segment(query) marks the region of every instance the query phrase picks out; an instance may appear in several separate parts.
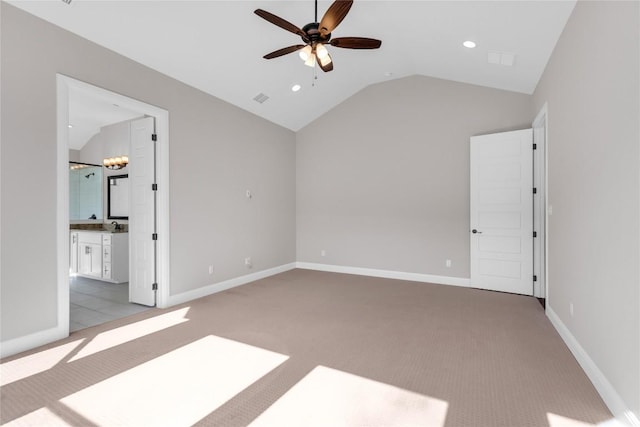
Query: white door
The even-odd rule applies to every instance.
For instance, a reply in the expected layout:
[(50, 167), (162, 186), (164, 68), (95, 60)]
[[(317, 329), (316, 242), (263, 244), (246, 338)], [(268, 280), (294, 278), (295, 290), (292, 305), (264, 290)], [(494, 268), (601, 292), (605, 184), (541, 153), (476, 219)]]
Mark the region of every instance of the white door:
[(521, 294), (532, 295), (533, 289), (533, 172), (532, 168), (533, 154), (532, 129), (473, 137), (470, 144), (470, 208), (471, 286), (480, 288)]
[(155, 222), (155, 191), (151, 188), (155, 181), (155, 143), (152, 138), (155, 129), (154, 118), (148, 117), (131, 122), (130, 129), (129, 179), (130, 187), (129, 237), (130, 245), (129, 280), (129, 300), (134, 303), (150, 306), (155, 306), (156, 260), (156, 242), (153, 237), (156, 232)]
[(534, 229), (537, 233), (537, 237), (534, 240), (534, 250), (533, 254), (534, 264), (534, 274), (537, 278), (534, 284), (534, 296), (540, 298), (546, 298), (546, 246), (545, 242), (546, 236), (546, 148), (546, 109), (545, 112), (537, 117), (533, 124), (533, 142), (537, 147), (534, 151), (533, 157), (534, 173), (533, 171), (534, 186), (537, 190), (534, 195), (533, 206), (533, 213)]

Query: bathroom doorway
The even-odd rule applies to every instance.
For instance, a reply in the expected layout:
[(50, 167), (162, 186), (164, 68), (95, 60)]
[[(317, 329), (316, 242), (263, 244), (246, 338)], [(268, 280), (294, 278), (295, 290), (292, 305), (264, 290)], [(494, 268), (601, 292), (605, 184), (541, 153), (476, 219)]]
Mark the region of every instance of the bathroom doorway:
[[(58, 74), (58, 186), (69, 191), (58, 193), (59, 215), (58, 221), (59, 273), (58, 281), (59, 295), (58, 302), (59, 326), (71, 332), (143, 311), (153, 306), (164, 307), (169, 288), (168, 251), (169, 238), (168, 225), (168, 112), (135, 100)], [(92, 198), (102, 200), (102, 205), (88, 210), (76, 206), (70, 183), (70, 165), (97, 165), (103, 174), (101, 195)], [(140, 218), (152, 216), (153, 221), (141, 221), (146, 227), (130, 242), (129, 226), (136, 221), (136, 214)], [(122, 201), (146, 199), (153, 210), (146, 215), (139, 202), (125, 208), (131, 213), (123, 211)], [(142, 153), (130, 137), (141, 139), (141, 129), (148, 132), (148, 146), (153, 147), (150, 151), (145, 148)], [(153, 171), (149, 179), (154, 185), (140, 185), (142, 169)], [(132, 193), (143, 187), (150, 192), (142, 197)], [(135, 295), (130, 290), (130, 282), (137, 283)], [(73, 220), (70, 215), (78, 212), (82, 216)], [(87, 182), (99, 176), (88, 174)], [(111, 141), (114, 146), (106, 147), (105, 142)], [(148, 168), (149, 159), (156, 168)], [(79, 180), (85, 181), (81, 172)], [(141, 262), (140, 253), (145, 255)]]

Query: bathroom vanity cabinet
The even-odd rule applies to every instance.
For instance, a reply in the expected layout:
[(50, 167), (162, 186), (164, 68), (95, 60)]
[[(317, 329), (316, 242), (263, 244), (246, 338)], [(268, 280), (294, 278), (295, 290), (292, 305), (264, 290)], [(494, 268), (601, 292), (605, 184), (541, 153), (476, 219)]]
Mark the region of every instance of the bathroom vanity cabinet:
[(74, 231), (70, 232), (70, 266), (71, 272), (81, 276), (116, 283), (128, 282), (129, 265), (128, 242), (128, 233), (113, 233), (94, 231)]

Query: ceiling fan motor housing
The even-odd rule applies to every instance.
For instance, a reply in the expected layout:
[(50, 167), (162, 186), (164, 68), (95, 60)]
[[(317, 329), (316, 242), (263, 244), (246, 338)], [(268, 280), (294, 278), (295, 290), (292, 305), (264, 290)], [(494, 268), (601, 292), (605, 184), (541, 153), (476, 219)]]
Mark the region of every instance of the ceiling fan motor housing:
[(306, 39), (303, 35), (302, 40), (306, 43), (311, 43), (313, 46), (317, 43), (327, 43), (331, 37), (331, 33), (327, 33), (324, 37), (318, 29), (320, 24), (318, 23), (309, 23), (302, 28), (302, 31), (307, 35)]

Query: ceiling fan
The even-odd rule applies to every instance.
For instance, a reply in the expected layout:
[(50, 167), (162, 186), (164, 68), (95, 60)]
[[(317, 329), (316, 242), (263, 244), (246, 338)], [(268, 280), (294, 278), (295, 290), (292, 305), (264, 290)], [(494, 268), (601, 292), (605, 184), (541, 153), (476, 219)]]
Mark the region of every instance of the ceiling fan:
[(320, 22), (318, 22), (317, 5), (317, 0), (315, 0), (315, 22), (306, 24), (302, 29), (291, 23), (271, 13), (261, 9), (256, 9), (254, 13), (273, 24), (300, 36), (304, 43), (283, 48), (264, 55), (264, 59), (271, 59), (298, 51), (300, 56), (304, 60), (306, 65), (313, 67), (317, 63), (322, 70), (326, 72), (333, 70), (333, 62), (325, 45), (326, 44), (336, 47), (354, 49), (378, 49), (381, 45), (381, 40), (359, 37), (347, 37), (331, 38), (331, 33), (343, 20), (351, 8), (353, 0), (336, 0), (325, 13)]

